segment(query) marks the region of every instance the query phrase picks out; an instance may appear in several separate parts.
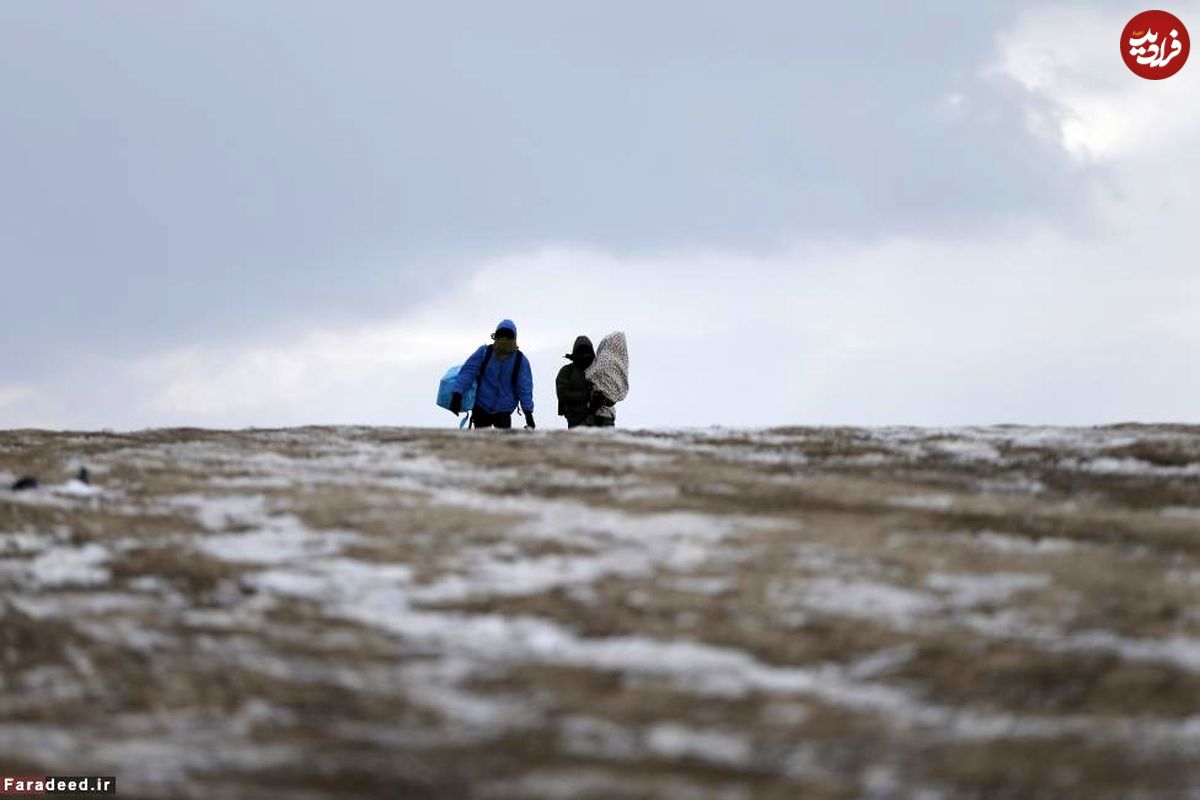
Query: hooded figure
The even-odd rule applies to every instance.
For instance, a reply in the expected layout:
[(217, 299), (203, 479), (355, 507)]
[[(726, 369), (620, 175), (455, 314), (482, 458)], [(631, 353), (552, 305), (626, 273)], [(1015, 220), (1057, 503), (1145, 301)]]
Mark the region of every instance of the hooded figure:
[(565, 355), (572, 362), (560, 369), (556, 379), (556, 388), (558, 400), (558, 414), (565, 417), (569, 428), (584, 424), (589, 414), (589, 402), (593, 388), (585, 373), (586, 369), (594, 362), (595, 354), (592, 343), (588, 337), (580, 335), (576, 338), (572, 352)]
[(628, 393), (628, 354), (624, 332), (616, 331), (604, 337), (596, 349), (595, 359), (585, 373), (586, 377), (594, 385), (588, 407), (592, 414), (591, 424), (602, 427), (615, 425), (615, 404), (625, 399)]
[(481, 346), (464, 362), (458, 374), (451, 400), (451, 412), (460, 413), (464, 393), (472, 383), (478, 384), (472, 411), (472, 425), (477, 428), (511, 428), (511, 417), (519, 402), (526, 418), (526, 428), (535, 428), (532, 371), (528, 360), (519, 350), (516, 343), (516, 325), (506, 318), (498, 324), (492, 336), (494, 344)]

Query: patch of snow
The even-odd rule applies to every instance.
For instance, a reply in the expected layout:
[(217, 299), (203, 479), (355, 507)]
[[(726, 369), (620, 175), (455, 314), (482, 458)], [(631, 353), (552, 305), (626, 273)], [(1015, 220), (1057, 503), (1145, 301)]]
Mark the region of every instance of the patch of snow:
[(223, 717), (219, 723), (177, 713), (146, 738), (104, 739), (83, 744), (92, 762), (110, 769), (121, 767), (122, 793), (147, 796), (182, 796), (190, 777), (197, 774), (262, 770), (283, 770), (295, 766), (295, 747), (290, 743), (261, 744), (247, 738), (230, 736), (230, 720)]
[(1172, 519), (1193, 520), (1200, 521), (1200, 507), (1174, 506), (1162, 508), (1160, 512), (1162, 516)]
[(246, 604), (231, 609), (223, 608), (205, 608), (184, 610), (180, 618), (184, 625), (195, 628), (236, 631), (246, 629), (256, 629), (263, 624), (262, 613), (274, 605), (272, 598), (269, 597), (253, 606)]
[[(248, 576), (243, 580), (266, 593), (311, 600), (335, 606), (366, 594), (379, 596), (386, 592), (395, 592), (412, 582), (412, 568), (406, 564), (386, 563), (370, 563), (344, 558), (326, 558), (311, 562), (277, 567), (261, 571)], [(407, 595), (391, 595), (398, 607), (407, 607)]]
[(265, 474), (254, 476), (241, 476), (231, 477), (217, 476), (209, 478), (206, 482), (206, 487), (213, 489), (283, 489), (290, 488), (295, 485), (295, 481), (290, 478), (283, 476)]
[[(1103, 736), (1107, 732), (1120, 740), (1131, 734), (1092, 718), (1066, 719), (983, 714), (919, 702), (901, 689), (854, 680), (846, 671), (830, 664), (814, 668), (768, 666), (742, 651), (687, 641), (665, 641), (636, 636), (603, 639), (583, 638), (553, 623), (532, 618), (405, 611), (393, 601), (383, 603), (359, 602), (340, 611), (358, 621), (388, 630), (419, 646), (432, 649), (472, 663), (494, 664), (498, 662), (545, 663), (667, 678), (679, 688), (705, 695), (734, 698), (758, 691), (773, 694), (807, 694), (844, 709), (885, 714), (901, 727), (921, 725), (948, 735), (986, 739), (1074, 734)], [(1174, 737), (1190, 730), (1190, 742), (1200, 738), (1200, 723), (1192, 726), (1153, 723)]]
[(1061, 638), (1056, 647), (1066, 650), (1107, 650), (1133, 660), (1169, 663), (1192, 672), (1200, 672), (1200, 639), (1176, 636), (1153, 640), (1124, 637), (1108, 631), (1089, 631), (1070, 634)]
[(266, 570), (247, 577), (248, 582), (263, 591), (288, 597), (312, 599), (330, 597), (336, 588), (331, 583), (330, 577), (324, 574), (290, 570)]
[(507, 731), (532, 727), (542, 722), (542, 715), (528, 697), (484, 695), (462, 689), (452, 681), (439, 680), (439, 676), (427, 679), (420, 677), (425, 665), (417, 665), (405, 671), (407, 697), (415, 705), (431, 709), (458, 726), (465, 726), (485, 732), (487, 738), (493, 738)]
[(995, 426), (997, 427), (969, 429), (970, 435), (987, 440), (1004, 442), (1015, 448), (1064, 450), (1069, 451), (1094, 452), (1102, 449), (1128, 446), (1137, 442), (1139, 438), (1118, 432), (1083, 428), (1068, 428), (1048, 426)]
[(791, 546), (791, 560), (795, 566), (807, 571), (823, 574), (845, 571), (861, 574), (873, 574), (879, 572), (879, 564), (873, 559), (860, 555), (848, 553), (825, 543), (817, 542), (803, 542)]
[(80, 547), (62, 546), (46, 550), (24, 565), (27, 576), (35, 585), (46, 587), (55, 587), (73, 585), (93, 585), (105, 583), (110, 579), (110, 572), (102, 566), (110, 557), (110, 551), (98, 544), (90, 543)]
[(81, 481), (77, 479), (73, 479), (65, 483), (49, 487), (53, 491), (59, 494), (80, 497), (96, 497), (105, 493), (102, 488)]
[(510, 541), (522, 539), (564, 541), (592, 553), (514, 559), (505, 545), (460, 556), (446, 565), (459, 572), (412, 591), (412, 600), (428, 603), (457, 601), (473, 596), (517, 596), (591, 583), (608, 576), (644, 576), (657, 570), (687, 572), (722, 554), (714, 545), (737, 534), (776, 527), (787, 521), (729, 516), (718, 517), (690, 512), (630, 513), (578, 503), (523, 496), (495, 496), (453, 489), (432, 490), (432, 504), (472, 508), (503, 514), (521, 514), (527, 518), (509, 529)]
[[(810, 462), (805, 453), (782, 449), (796, 443), (793, 437), (736, 429), (728, 430), (688, 431), (676, 436), (663, 435), (667, 431), (657, 431), (653, 434), (633, 434), (623, 431), (610, 434), (609, 439), (644, 448), (648, 447), (675, 451), (681, 454), (701, 454), (726, 462), (778, 466), (804, 466)], [(740, 443), (748, 438), (753, 444), (747, 445)]]
[(690, 759), (727, 767), (741, 767), (749, 764), (753, 752), (751, 741), (744, 735), (712, 729), (698, 729), (674, 723), (659, 723), (649, 727), (645, 733), (643, 742), (645, 750), (651, 755), (671, 759)]
[(960, 621), (976, 632), (989, 636), (1019, 640), (1053, 652), (1103, 652), (1115, 654), (1134, 661), (1165, 663), (1187, 671), (1200, 672), (1200, 639), (1177, 636), (1160, 639), (1140, 639), (1122, 636), (1108, 631), (1067, 632), (1031, 624), (1021, 615), (1013, 611), (1007, 611), (989, 615), (972, 614)]
[(677, 456), (658, 453), (649, 453), (634, 451), (617, 454), (609, 463), (626, 466), (635, 469), (642, 469), (650, 467), (659, 467), (671, 464), (676, 460)]
[(70, 496), (53, 491), (54, 486), (42, 485), (37, 488), (15, 492), (8, 492), (4, 498), (5, 503), (66, 509), (73, 509), (79, 506), (78, 501)]
[(848, 665), (847, 673), (850, 677), (860, 680), (876, 677), (890, 671), (911, 661), (918, 651), (914, 645), (901, 645), (884, 649), (859, 659)]
[(223, 532), (232, 527), (258, 527), (268, 516), (265, 506), (265, 498), (260, 495), (233, 495), (225, 494), (216, 496), (196, 495), (180, 495), (170, 499), (171, 505), (191, 511), (196, 517), (201, 526), (209, 531)]
[(609, 493), (614, 500), (627, 502), (641, 500), (673, 500), (679, 497), (680, 491), (677, 486), (669, 485), (635, 485), (627, 487), (614, 487)]
[(893, 496), (886, 499), (886, 504), (892, 507), (926, 510), (946, 510), (954, 506), (954, 496), (942, 494), (926, 494), (924, 495), (911, 495)]
[(154, 629), (148, 628), (139, 621), (125, 617), (115, 617), (101, 620), (89, 619), (76, 621), (74, 627), (102, 645), (110, 646), (116, 643), (137, 651), (148, 652), (167, 648), (173, 641), (171, 637)]
[(701, 729), (675, 723), (659, 723), (648, 726), (643, 730), (595, 717), (574, 716), (561, 721), (559, 731), (564, 749), (576, 755), (615, 760), (628, 760), (647, 757), (673, 760), (691, 760), (727, 767), (746, 766), (752, 760), (753, 751), (750, 740), (742, 734), (714, 729)]
[(849, 456), (831, 458), (828, 462), (842, 466), (867, 467), (876, 467), (891, 463), (895, 457), (883, 453), (873, 452)]
[(868, 619), (880, 619), (902, 625), (910, 622), (916, 617), (934, 614), (941, 609), (941, 604), (936, 597), (919, 591), (867, 580), (850, 580), (830, 577), (813, 580), (804, 587), (801, 602), (807, 608), (832, 614)]
[(337, 554), (347, 545), (363, 541), (363, 537), (354, 533), (334, 531), (310, 531), (292, 516), (271, 518), (276, 528), (240, 534), (234, 533), (212, 535), (196, 539), (194, 547), (224, 561), (260, 564), (277, 564), (326, 557)]
[(978, 486), (982, 491), (1003, 494), (1015, 494), (1019, 495), (1028, 494), (1036, 495), (1044, 492), (1046, 488), (1044, 482), (1025, 476), (1018, 475), (999, 478), (984, 479), (979, 481)]
[[(504, 545), (488, 551), (477, 551), (448, 565), (461, 571), (423, 587), (414, 588), (410, 596), (414, 601), (426, 603), (457, 602), (473, 596), (514, 596), (534, 594), (557, 588), (593, 583), (607, 576), (646, 576), (657, 570), (688, 572), (718, 555), (712, 545), (736, 533), (770, 527), (775, 521), (730, 517), (720, 518), (685, 512), (634, 514), (591, 508), (582, 504), (517, 497), (496, 498), (474, 498), (470, 501), (499, 512), (523, 512), (530, 516), (511, 530), (513, 537), (565, 541), (596, 554), (560, 555), (515, 559)], [(444, 491), (434, 495), (440, 504), (450, 499)]]
[(651, 566), (636, 557), (641, 554), (634, 549), (617, 547), (602, 557), (555, 555), (517, 560), (496, 560), (478, 564), (465, 575), (453, 575), (423, 586), (414, 587), (409, 596), (416, 602), (429, 604), (459, 602), (475, 596), (524, 596), (542, 593), (561, 586), (593, 583), (606, 576), (615, 575), (625, 576), (646, 574)]
[(629, 787), (629, 778), (613, 775), (610, 770), (593, 767), (588, 769), (574, 768), (536, 768), (530, 769), (517, 778), (486, 782), (477, 787), (478, 796), (490, 800), (519, 797), (534, 800), (573, 800), (580, 797), (621, 797), (633, 794)]
[[(196, 548), (222, 560), (244, 563), (273, 564), (330, 556), (340, 552), (345, 546), (366, 541), (359, 533), (333, 530), (313, 531), (295, 516), (290, 514), (270, 515), (267, 510), (265, 497), (258, 495), (230, 495), (222, 496), (182, 495), (172, 499), (173, 505), (191, 510), (202, 526), (216, 534), (197, 538), (192, 542)], [(243, 533), (225, 532), (231, 528), (250, 529)]]
[(26, 554), (42, 552), (55, 544), (62, 539), (54, 535), (29, 532), (16, 532), (14, 533), (0, 533), (0, 555)]
[(1064, 459), (1059, 462), (1060, 467), (1094, 474), (1132, 476), (1179, 477), (1200, 475), (1200, 463), (1193, 463), (1185, 465), (1160, 465), (1134, 458), (1099, 457), (1090, 459)]
[(677, 576), (660, 582), (665, 586), (673, 590), (685, 593), (708, 595), (712, 596), (721, 595), (733, 591), (737, 588), (737, 581), (733, 578), (690, 576)]
[(33, 594), (15, 598), (11, 601), (23, 612), (38, 619), (61, 618), (75, 620), (87, 617), (108, 615), (117, 612), (141, 612), (155, 610), (158, 606), (155, 601), (144, 596), (129, 593), (96, 591), (90, 592), (65, 592), (39, 595)]
[(1036, 539), (984, 530), (974, 534), (960, 535), (966, 542), (999, 552), (1025, 554), (1053, 554), (1069, 552), (1075, 550), (1079, 544), (1071, 540), (1053, 537), (1044, 537)]
[(951, 456), (958, 460), (970, 462), (982, 462), (994, 464), (1000, 464), (1003, 460), (1000, 453), (994, 446), (983, 441), (964, 439), (952, 439), (950, 440), (935, 440), (929, 444), (934, 450)]
[(1179, 583), (1200, 586), (1200, 570), (1190, 570), (1186, 571), (1178, 570), (1173, 570), (1167, 573), (1167, 577), (1169, 581)]
[(1014, 595), (1022, 592), (1046, 587), (1051, 584), (1050, 576), (1043, 574), (1005, 573), (949, 575), (936, 573), (927, 576), (925, 583), (931, 588), (947, 594), (949, 604), (958, 608), (969, 608), (980, 604), (1006, 601)]
[(158, 576), (150, 575), (141, 575), (132, 578), (126, 581), (126, 587), (133, 591), (151, 594), (166, 594), (173, 593), (174, 589), (169, 582)]

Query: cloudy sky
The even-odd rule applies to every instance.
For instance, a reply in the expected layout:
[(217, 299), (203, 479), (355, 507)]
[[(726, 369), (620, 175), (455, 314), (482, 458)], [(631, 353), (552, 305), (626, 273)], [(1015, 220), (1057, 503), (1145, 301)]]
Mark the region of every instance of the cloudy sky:
[[(453, 425), (433, 403), (440, 374), (482, 343), (500, 317), (514, 317), (534, 369), (539, 426), (555, 427), (553, 379), (574, 336), (625, 330), (632, 355), (631, 396), (617, 411), (621, 425), (1080, 423), (1200, 419), (1200, 274), (1195, 255), (1200, 133), (1200, 56), (1168, 81), (1139, 80), (1122, 63), (1117, 44), (1125, 22), (1144, 7), (1127, 3), (932, 2), (905, 6), (871, 0), (840, 7), (791, 2), (417, 3), (374, 2), (8, 2), (0, 4), (0, 427), (118, 428), (339, 423)], [(1167, 6), (1200, 36), (1200, 1)]]

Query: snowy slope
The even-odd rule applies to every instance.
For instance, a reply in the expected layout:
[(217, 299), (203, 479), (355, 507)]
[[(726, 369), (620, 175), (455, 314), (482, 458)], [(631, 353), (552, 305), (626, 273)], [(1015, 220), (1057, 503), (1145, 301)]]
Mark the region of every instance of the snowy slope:
[[(1114, 428), (822, 429), (513, 433), (364, 428), (314, 428), (239, 432), (164, 430), (136, 434), (0, 433), (0, 479), (37, 473), (42, 489), (0, 493), (1, 774), (115, 774), (124, 797), (926, 797), (1181, 797), (1200, 785), (1200, 428), (1124, 425)], [(92, 486), (68, 480), (81, 465), (92, 471)]]

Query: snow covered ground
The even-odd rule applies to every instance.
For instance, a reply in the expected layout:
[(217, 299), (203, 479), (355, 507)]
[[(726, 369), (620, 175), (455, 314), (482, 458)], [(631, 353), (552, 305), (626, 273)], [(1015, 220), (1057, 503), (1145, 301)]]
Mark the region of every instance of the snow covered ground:
[[(228, 432), (178, 429), (135, 434), (0, 432), (0, 481), (36, 473), (41, 489), (0, 493), (0, 774), (116, 774), (121, 797), (798, 798), (1200, 798), (1200, 427), (1119, 426), (1107, 428), (823, 429), (540, 432), (471, 432), (345, 427)], [(70, 480), (81, 465), (90, 469), (91, 485)]]

